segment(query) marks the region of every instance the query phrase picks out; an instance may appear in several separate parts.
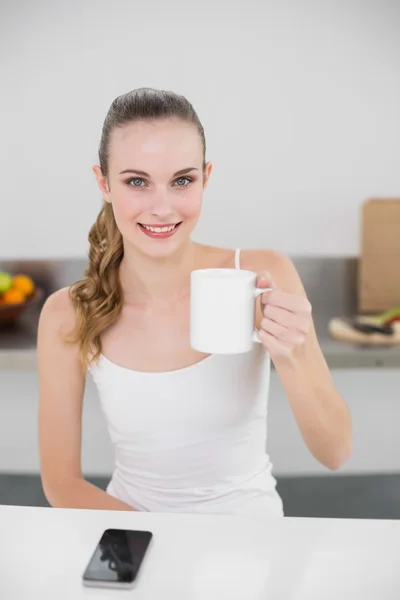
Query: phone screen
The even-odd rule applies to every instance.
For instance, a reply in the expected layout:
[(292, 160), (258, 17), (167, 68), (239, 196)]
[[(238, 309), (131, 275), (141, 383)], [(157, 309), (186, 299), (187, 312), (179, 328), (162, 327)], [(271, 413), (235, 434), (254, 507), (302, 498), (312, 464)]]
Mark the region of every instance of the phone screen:
[(152, 537), (152, 533), (147, 531), (115, 529), (107, 529), (104, 532), (92, 556), (83, 576), (85, 582), (123, 583), (128, 584), (134, 582)]

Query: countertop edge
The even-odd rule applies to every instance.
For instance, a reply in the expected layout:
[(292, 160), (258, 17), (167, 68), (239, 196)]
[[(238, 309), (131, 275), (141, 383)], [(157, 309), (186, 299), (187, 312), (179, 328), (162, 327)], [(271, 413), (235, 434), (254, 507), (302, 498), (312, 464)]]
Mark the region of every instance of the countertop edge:
[[(361, 349), (349, 347), (346, 351), (340, 352), (340, 350), (332, 351), (326, 351), (321, 347), (326, 361), (330, 369), (385, 369), (400, 368), (400, 355), (397, 351), (392, 353), (386, 349)], [(13, 371), (18, 372), (25, 371), (37, 371), (37, 352), (36, 348), (29, 348), (25, 349), (4, 349), (0, 350), (0, 371)]]

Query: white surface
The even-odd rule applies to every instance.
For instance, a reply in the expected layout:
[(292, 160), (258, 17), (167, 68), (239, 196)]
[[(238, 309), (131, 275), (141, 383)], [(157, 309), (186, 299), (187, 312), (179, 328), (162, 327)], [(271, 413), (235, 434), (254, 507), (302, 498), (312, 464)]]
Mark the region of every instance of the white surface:
[[(305, 445), (276, 372), (271, 370), (271, 384), (268, 414), (268, 449), (274, 468), (274, 475), (295, 475), (322, 474), (333, 476), (349, 473), (400, 472), (400, 437), (398, 431), (400, 420), (399, 392), (400, 388), (400, 369), (347, 369), (332, 372), (336, 384), (350, 408), (353, 424), (354, 448), (352, 458), (338, 471), (330, 472), (314, 459)], [(38, 385), (36, 372), (0, 371), (0, 472), (21, 473), (39, 473), (37, 432), (37, 419)], [(86, 388), (83, 415), (83, 439), (82, 448), (84, 473), (110, 476), (113, 468), (113, 456), (104, 417), (100, 408), (96, 390), (89, 376)]]
[(45, 0), (0, 3), (0, 49), (4, 58), (1, 65), (0, 130), (1, 212), (7, 215), (7, 226), (1, 227), (0, 258), (85, 256), (87, 251), (87, 235), (100, 207), (101, 195), (90, 167), (95, 164), (103, 120), (114, 97), (136, 87), (149, 86), (173, 90), (186, 96), (193, 104), (205, 129), (209, 159), (215, 166), (205, 196), (203, 215), (195, 235), (204, 242), (237, 247), (275, 247), (289, 254), (357, 255), (359, 250), (359, 209), (361, 202), (372, 195), (399, 196), (398, 159), (400, 84), (400, 2), (375, 0), (343, 2), (329, 1), (246, 2), (189, 4), (181, 0), (137, 4), (128, 0), (115, 0), (111, 11), (108, 2), (54, 2)]
[[(78, 600), (82, 598), (114, 598), (131, 597), (137, 600), (338, 600), (397, 600), (400, 596), (400, 521), (380, 521), (274, 518), (262, 520), (235, 516), (164, 515), (158, 514), (15, 507), (0, 507), (0, 562), (1, 566), (0, 597), (9, 600), (36, 598), (42, 600)], [(153, 543), (143, 567), (135, 590), (128, 592), (83, 588), (81, 575), (104, 529), (109, 527), (151, 530), (154, 534)]]

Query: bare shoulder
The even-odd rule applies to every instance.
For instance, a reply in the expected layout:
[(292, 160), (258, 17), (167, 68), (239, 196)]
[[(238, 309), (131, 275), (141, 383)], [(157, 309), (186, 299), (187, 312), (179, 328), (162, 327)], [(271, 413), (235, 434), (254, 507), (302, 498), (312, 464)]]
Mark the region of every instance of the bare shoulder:
[[(241, 249), (240, 256), (240, 268), (250, 270), (259, 273), (263, 271), (268, 271), (274, 281), (280, 289), (289, 293), (296, 294), (305, 295), (305, 291), (299, 275), (291, 259), (283, 253), (276, 249)], [(199, 244), (203, 262), (205, 266), (211, 268), (215, 267), (230, 268), (234, 268), (235, 249)]]
[(263, 271), (268, 271), (274, 281), (280, 289), (289, 293), (305, 295), (305, 291), (299, 275), (291, 259), (286, 255), (278, 250), (270, 249), (250, 249), (241, 251), (240, 260), (241, 268), (251, 270), (260, 273)]
[(39, 333), (44, 329), (52, 329), (54, 333), (65, 334), (75, 327), (76, 321), (76, 315), (72, 300), (70, 296), (70, 287), (66, 286), (57, 290), (48, 296), (44, 303), (40, 314), (39, 323)]
[(78, 390), (77, 394), (81, 394), (81, 385), (84, 378), (79, 353), (79, 343), (70, 339), (71, 334), (75, 332), (77, 321), (76, 313), (70, 294), (69, 287), (64, 287), (49, 295), (42, 308), (39, 319), (37, 334), (37, 356), (38, 372), (41, 380), (57, 382), (64, 381), (65, 389), (69, 386), (75, 386)]

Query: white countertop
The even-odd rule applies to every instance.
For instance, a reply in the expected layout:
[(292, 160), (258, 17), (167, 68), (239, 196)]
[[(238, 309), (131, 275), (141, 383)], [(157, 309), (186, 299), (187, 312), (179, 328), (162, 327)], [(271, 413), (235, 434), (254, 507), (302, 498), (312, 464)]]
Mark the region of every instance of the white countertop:
[[(248, 517), (209, 515), (184, 515), (23, 507), (0, 506), (0, 598), (7, 600), (37, 599), (44, 600), (77, 600), (85, 598), (133, 598), (140, 600), (304, 600), (398, 600), (400, 596), (400, 522), (387, 520), (351, 520), (284, 518), (255, 519)], [(142, 567), (136, 588), (128, 592), (85, 588), (81, 582), (82, 573), (104, 529), (109, 528), (150, 529), (154, 535), (152, 546)]]

